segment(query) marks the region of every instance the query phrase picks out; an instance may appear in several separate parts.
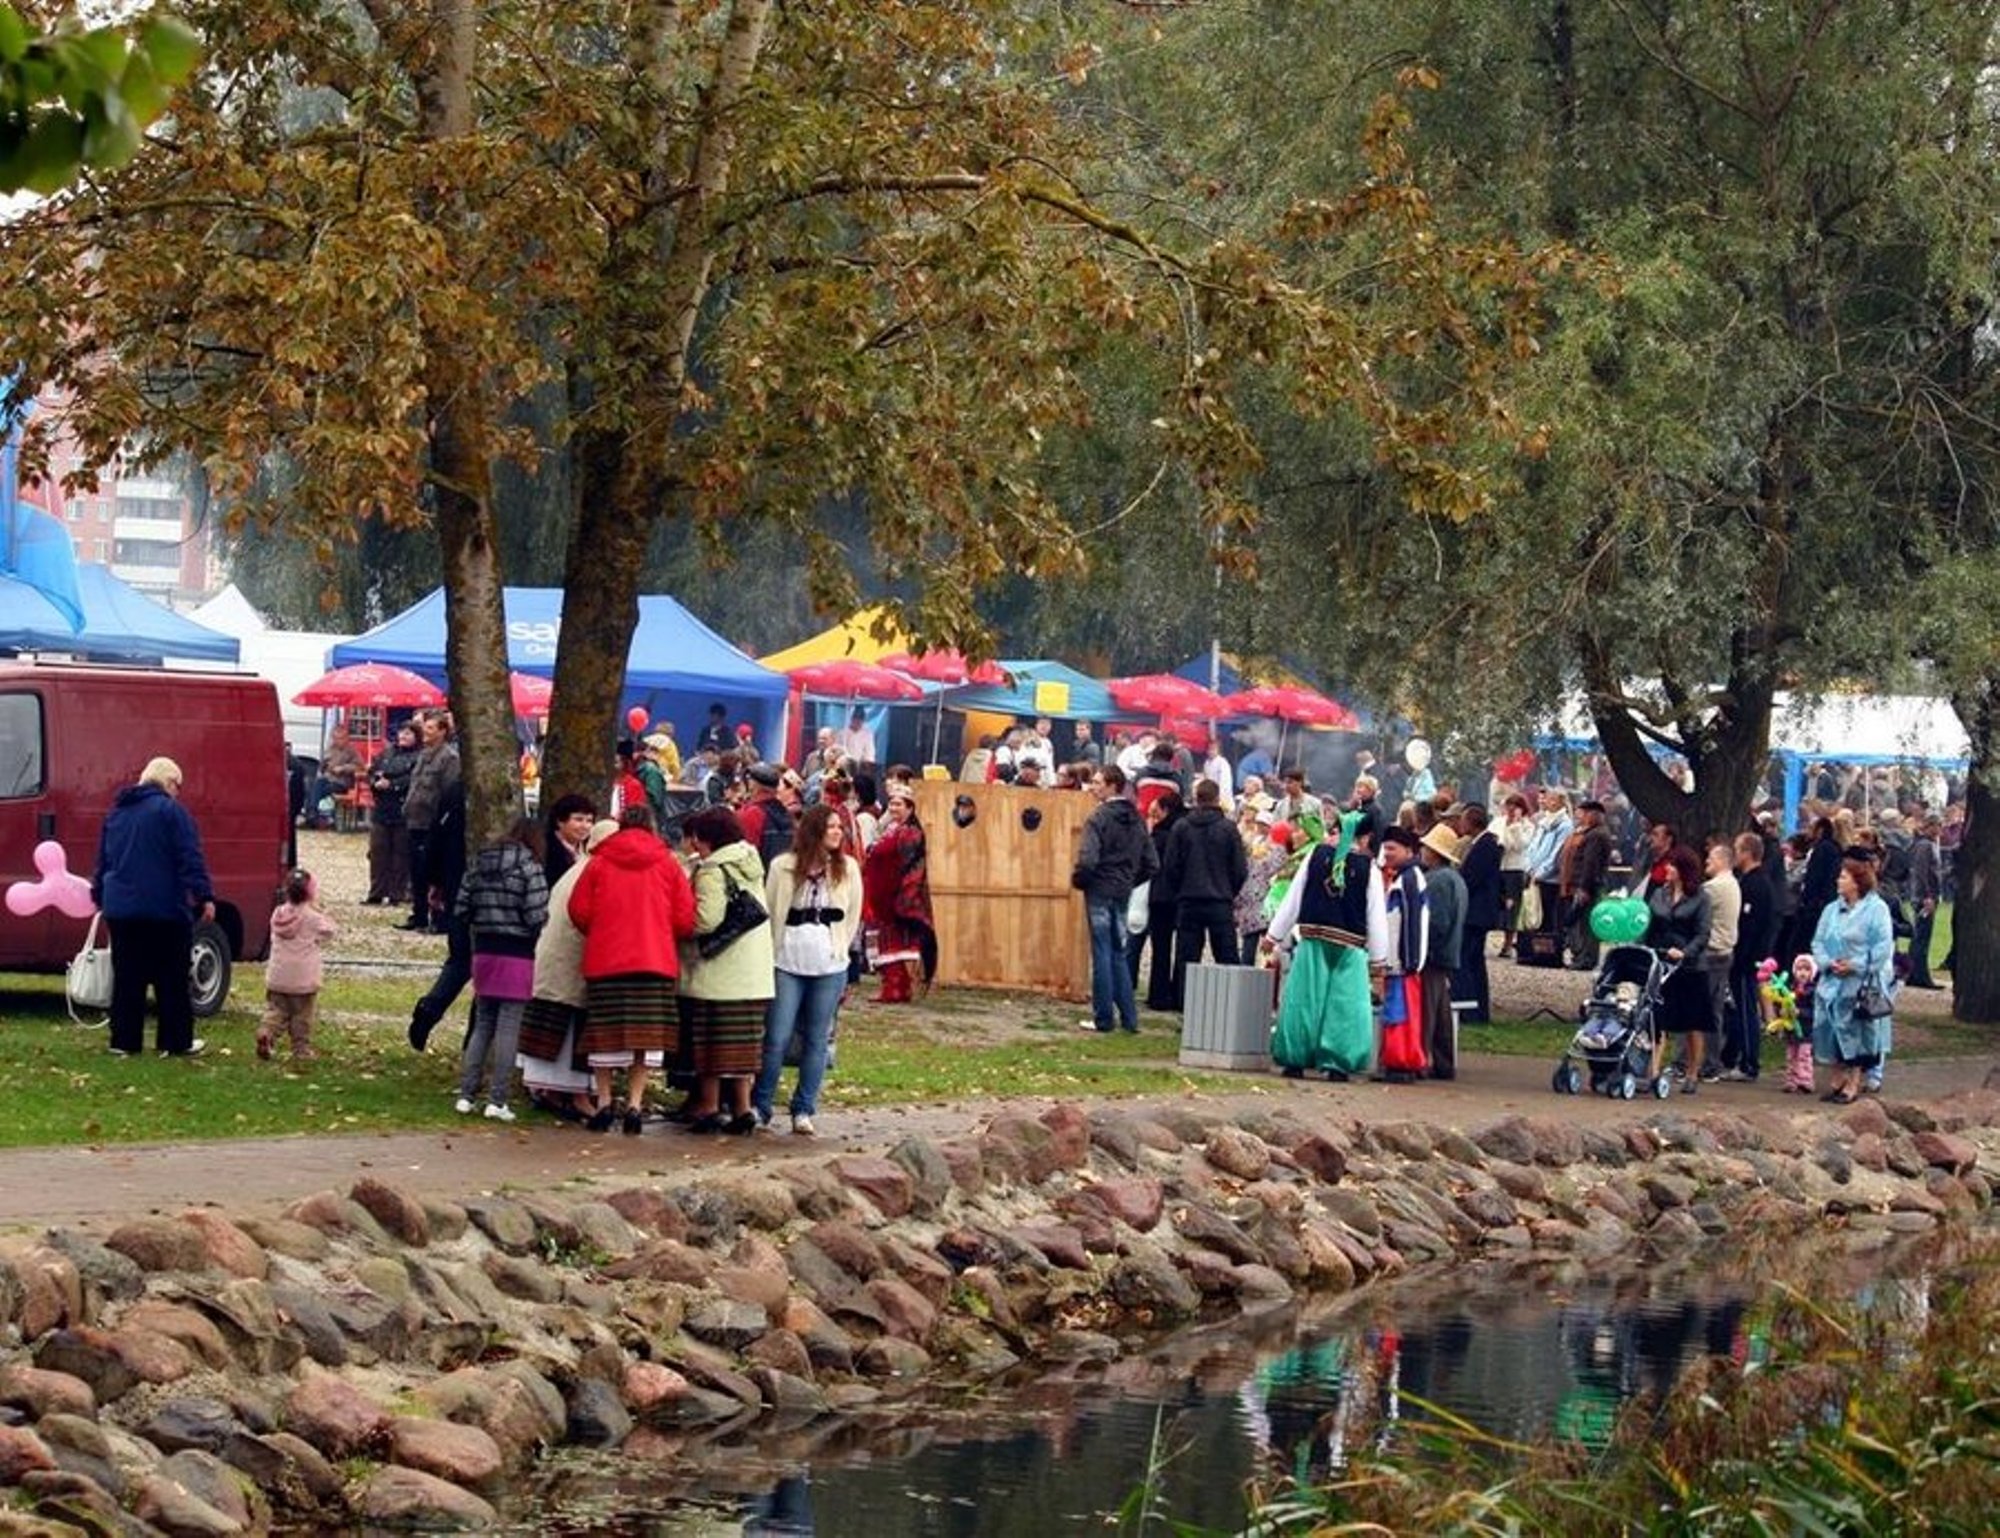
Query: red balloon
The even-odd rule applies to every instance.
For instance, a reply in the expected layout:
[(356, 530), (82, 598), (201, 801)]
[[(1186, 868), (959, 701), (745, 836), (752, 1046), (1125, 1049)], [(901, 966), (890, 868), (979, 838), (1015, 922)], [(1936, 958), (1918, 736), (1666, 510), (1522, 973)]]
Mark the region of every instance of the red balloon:
[(644, 707), (634, 706), (627, 712), (626, 722), (630, 731), (636, 734), (644, 730), (649, 721), (649, 713)]

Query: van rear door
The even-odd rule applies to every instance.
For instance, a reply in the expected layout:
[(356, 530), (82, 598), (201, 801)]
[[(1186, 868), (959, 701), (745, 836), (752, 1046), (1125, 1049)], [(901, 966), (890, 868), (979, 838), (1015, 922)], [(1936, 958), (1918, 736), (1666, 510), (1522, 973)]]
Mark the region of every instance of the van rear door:
[[(42, 696), (34, 688), (0, 688), (0, 896), (18, 882), (36, 882), (41, 878), (32, 858), (36, 844), (55, 836), (55, 815), (49, 795), (49, 761), (47, 725)], [(60, 915), (48, 907), (26, 915), (15, 912), (13, 903), (0, 903), (0, 968), (37, 964), (51, 949)], [(77, 852), (68, 851), (73, 864)]]

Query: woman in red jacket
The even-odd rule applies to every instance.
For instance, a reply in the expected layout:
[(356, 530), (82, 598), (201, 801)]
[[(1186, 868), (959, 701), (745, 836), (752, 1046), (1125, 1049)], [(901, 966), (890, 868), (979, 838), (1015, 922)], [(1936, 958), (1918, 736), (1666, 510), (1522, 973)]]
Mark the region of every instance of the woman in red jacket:
[(695, 900), (687, 875), (654, 831), (652, 810), (643, 801), (622, 810), (620, 831), (600, 844), (569, 897), (569, 916), (583, 936), (583, 972), (587, 988), (587, 1013), (576, 1044), (595, 1076), (597, 1110), (587, 1123), (594, 1132), (608, 1130), (618, 1114), (613, 1097), (613, 1074), (622, 1067), (629, 1072), (622, 1131), (631, 1136), (641, 1132), (643, 1095), (649, 1073), (676, 1045), (677, 1017), (675, 994), (679, 969), (676, 940), (693, 934)]

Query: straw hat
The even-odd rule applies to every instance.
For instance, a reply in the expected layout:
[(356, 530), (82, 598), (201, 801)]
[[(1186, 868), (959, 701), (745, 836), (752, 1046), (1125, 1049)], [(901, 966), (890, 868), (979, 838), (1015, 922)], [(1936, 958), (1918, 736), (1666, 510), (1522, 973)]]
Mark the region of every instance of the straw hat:
[(1422, 847), (1429, 849), (1455, 864), (1459, 861), (1460, 838), (1441, 822), (1432, 826), (1420, 840)]

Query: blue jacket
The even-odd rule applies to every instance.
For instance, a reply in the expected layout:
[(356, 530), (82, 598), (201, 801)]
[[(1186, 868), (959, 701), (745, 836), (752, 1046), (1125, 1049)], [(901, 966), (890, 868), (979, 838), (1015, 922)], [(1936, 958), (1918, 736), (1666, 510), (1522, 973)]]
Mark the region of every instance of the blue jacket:
[(191, 922), (194, 909), (214, 898), (193, 817), (179, 802), (156, 784), (142, 783), (121, 789), (102, 829), (92, 895), (106, 918)]

